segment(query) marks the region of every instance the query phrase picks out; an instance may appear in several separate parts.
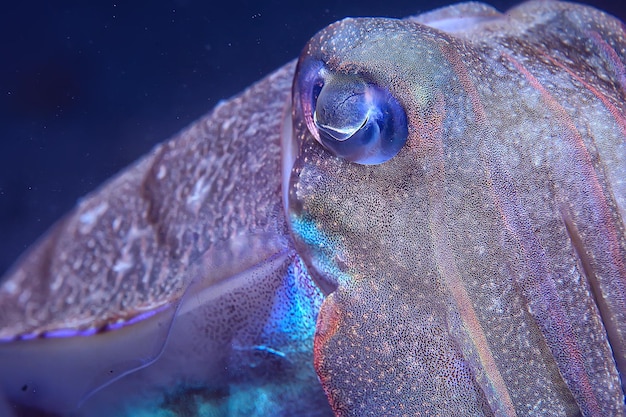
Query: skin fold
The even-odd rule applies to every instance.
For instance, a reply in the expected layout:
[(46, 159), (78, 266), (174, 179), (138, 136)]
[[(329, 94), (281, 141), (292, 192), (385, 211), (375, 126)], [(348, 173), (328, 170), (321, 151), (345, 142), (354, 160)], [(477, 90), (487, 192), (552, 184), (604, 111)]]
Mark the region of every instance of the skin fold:
[(623, 221), (626, 210), (625, 36), (623, 23), (593, 8), (563, 2), (530, 2), (503, 14), (481, 3), (464, 3), (402, 20), (378, 18), (345, 19), (322, 30), (306, 45), (297, 64), (291, 62), (216, 109), (84, 198), (15, 264), (0, 285), (0, 414), (12, 416), (141, 416), (208, 415), (231, 416), (620, 416), (626, 414), (621, 376), (626, 370), (626, 238)]

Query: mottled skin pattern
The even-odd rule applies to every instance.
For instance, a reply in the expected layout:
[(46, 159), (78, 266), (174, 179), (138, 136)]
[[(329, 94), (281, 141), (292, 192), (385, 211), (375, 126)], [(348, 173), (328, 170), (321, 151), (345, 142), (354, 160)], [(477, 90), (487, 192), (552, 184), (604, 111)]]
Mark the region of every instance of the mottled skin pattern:
[[(0, 340), (28, 334), (37, 336), (49, 331), (64, 329), (97, 330), (109, 323), (130, 318), (139, 313), (160, 307), (179, 297), (184, 288), (182, 276), (189, 265), (214, 244), (252, 231), (280, 236), (285, 234), (286, 224), (280, 213), (281, 180), (275, 174), (280, 162), (280, 135), (283, 116), (288, 109), (288, 95), (292, 71), (290, 67), (279, 72), (257, 89), (222, 106), (170, 141), (158, 146), (135, 165), (112, 180), (96, 194), (85, 197), (73, 212), (56, 225), (23, 262), (16, 265), (0, 289)], [(260, 260), (273, 251), (269, 249), (258, 254)], [(258, 107), (264, 107), (264, 112), (254, 111)], [(264, 140), (253, 141), (254, 136)], [(273, 88), (264, 90), (269, 83)]]
[[(293, 61), (216, 109), (84, 199), (17, 263), (0, 288), (0, 346), (0, 391), (11, 399), (10, 409), (18, 416), (41, 416), (39, 408), (57, 415), (103, 416), (144, 414), (164, 416), (206, 414), (237, 416), (321, 416), (331, 414), (312, 366), (313, 328), (322, 297), (302, 267), (290, 241), (281, 194), (281, 138), (284, 120), (289, 120), (291, 87), (295, 66)], [(85, 396), (112, 380), (111, 384), (76, 409)], [(142, 318), (143, 313), (165, 309), (152, 317)], [(186, 289), (185, 302), (180, 303)]]
[[(393, 94), (407, 113), (409, 138), (397, 156), (379, 165), (359, 165), (340, 159), (319, 145), (306, 125), (298, 70), (292, 92), (293, 62), (217, 108), (176, 137), (159, 147), (83, 200), (16, 264), (0, 286), (0, 415), (22, 416), (199, 415), (244, 416), (441, 416), (624, 416), (623, 374), (625, 370), (626, 244), (623, 219), (626, 212), (625, 36), (623, 24), (600, 12), (578, 5), (552, 2), (524, 4), (505, 16), (482, 4), (465, 4), (408, 19), (345, 19), (318, 33), (305, 48), (300, 61), (320, 60), (330, 72), (360, 76)], [(460, 29), (453, 24), (462, 16), (472, 18)], [(324, 299), (311, 278), (328, 294)]]
[[(300, 250), (317, 280), (334, 290), (322, 304), (315, 342), (315, 367), (337, 416), (418, 415), (464, 416), (489, 415), (612, 416), (625, 415), (623, 387), (620, 379), (625, 363), (626, 239), (624, 234), (626, 155), (624, 139), (626, 39), (622, 23), (590, 8), (557, 2), (524, 4), (503, 18), (479, 5), (474, 14), (496, 18), (458, 33), (446, 34), (416, 23), (440, 17), (435, 15), (406, 20), (347, 19), (330, 26), (310, 41), (300, 60), (321, 60), (331, 73), (354, 74), (389, 90), (401, 102), (409, 118), (409, 141), (396, 157), (378, 166), (357, 165), (333, 156), (319, 145), (304, 124), (307, 98), (295, 93), (296, 134), (302, 148), (292, 176), (291, 217)], [(327, 249), (313, 248), (307, 237), (315, 234)]]

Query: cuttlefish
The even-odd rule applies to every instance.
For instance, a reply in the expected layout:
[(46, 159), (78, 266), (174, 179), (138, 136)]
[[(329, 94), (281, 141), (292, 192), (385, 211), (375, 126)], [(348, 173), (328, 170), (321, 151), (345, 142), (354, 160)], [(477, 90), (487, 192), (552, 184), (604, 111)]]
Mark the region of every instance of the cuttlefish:
[(623, 375), (626, 371), (626, 35), (623, 23), (591, 7), (561, 2), (527, 2), (503, 14), (482, 3), (463, 3), (402, 20), (379, 18), (344, 19), (314, 35), (297, 61), (288, 64), (215, 109), (83, 199), (14, 265), (0, 286), (0, 412), (12, 416), (214, 415), (246, 416), (626, 416)]

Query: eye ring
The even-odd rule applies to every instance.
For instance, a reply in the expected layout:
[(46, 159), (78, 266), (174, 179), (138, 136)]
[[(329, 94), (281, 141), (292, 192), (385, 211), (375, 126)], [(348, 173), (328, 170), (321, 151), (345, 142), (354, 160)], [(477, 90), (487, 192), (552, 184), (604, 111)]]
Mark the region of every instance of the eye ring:
[(373, 165), (385, 162), (398, 154), (407, 141), (408, 135), (408, 123), (405, 111), (401, 104), (387, 89), (380, 87), (357, 74), (345, 74), (333, 73), (319, 63), (309, 63), (300, 77), (298, 85), (304, 118), (310, 132), (319, 143), (334, 154), (347, 160), (364, 165)]

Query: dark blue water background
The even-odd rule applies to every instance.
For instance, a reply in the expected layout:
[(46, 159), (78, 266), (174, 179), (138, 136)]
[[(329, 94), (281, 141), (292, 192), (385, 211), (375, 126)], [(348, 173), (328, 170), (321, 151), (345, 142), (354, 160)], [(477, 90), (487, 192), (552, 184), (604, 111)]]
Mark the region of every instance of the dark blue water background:
[[(160, 142), (166, 139), (212, 108), (219, 100), (230, 97), (297, 55), (308, 39), (324, 26), (345, 16), (378, 16), (401, 17), (449, 4), (445, 1), (270, 1), (262, 2), (235, 0), (212, 1), (179, 0), (154, 2), (66, 1), (5, 2), (0, 9), (0, 275), (39, 236), (57, 219), (74, 206), (77, 200)], [(626, 20), (624, 7), (613, 1), (596, 1), (590, 3)], [(517, 1), (498, 1), (490, 3), (504, 11)]]

